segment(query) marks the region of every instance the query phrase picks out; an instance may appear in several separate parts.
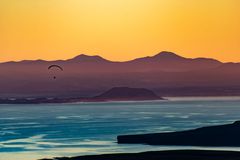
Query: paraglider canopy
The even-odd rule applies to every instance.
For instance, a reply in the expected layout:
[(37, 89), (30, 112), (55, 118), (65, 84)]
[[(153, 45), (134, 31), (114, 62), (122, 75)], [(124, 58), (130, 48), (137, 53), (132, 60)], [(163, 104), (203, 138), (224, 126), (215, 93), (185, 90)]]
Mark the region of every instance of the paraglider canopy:
[[(63, 71), (63, 68), (61, 66), (57, 65), (50, 65), (48, 68), (48, 70), (50, 70), (54, 68), (56, 68), (62, 71)], [(56, 79), (58, 77), (54, 76), (53, 75), (53, 79)]]
[(62, 72), (63, 70), (63, 68), (61, 66), (57, 65), (51, 65), (48, 67), (48, 71), (49, 70), (53, 68), (59, 68)]

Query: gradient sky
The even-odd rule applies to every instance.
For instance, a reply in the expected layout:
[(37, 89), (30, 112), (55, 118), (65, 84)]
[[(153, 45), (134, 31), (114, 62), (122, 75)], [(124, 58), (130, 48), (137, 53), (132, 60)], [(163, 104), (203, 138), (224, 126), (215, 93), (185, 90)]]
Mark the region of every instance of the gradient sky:
[(150, 56), (164, 50), (175, 52), (186, 57), (210, 57), (218, 59), (222, 61), (229, 61), (240, 62), (240, 0), (0, 0), (0, 61), (4, 61), (28, 59), (68, 59), (82, 53), (90, 55), (100, 55), (107, 59), (112, 60), (121, 61), (133, 59), (137, 57)]

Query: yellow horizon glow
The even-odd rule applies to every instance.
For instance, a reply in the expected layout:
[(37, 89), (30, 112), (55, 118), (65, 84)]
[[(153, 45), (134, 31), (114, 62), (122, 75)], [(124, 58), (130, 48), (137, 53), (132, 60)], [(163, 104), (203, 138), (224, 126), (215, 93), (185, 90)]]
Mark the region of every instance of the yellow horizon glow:
[(47, 60), (68, 59), (82, 53), (90, 55), (99, 55), (107, 59), (117, 61), (123, 61), (156, 54), (161, 51), (165, 50), (174, 52), (182, 56), (191, 58), (198, 57), (206, 57), (213, 58), (224, 61), (240, 62), (240, 0), (174, 0), (0, 0), (0, 61), (16, 61), (26, 59), (43, 59)]

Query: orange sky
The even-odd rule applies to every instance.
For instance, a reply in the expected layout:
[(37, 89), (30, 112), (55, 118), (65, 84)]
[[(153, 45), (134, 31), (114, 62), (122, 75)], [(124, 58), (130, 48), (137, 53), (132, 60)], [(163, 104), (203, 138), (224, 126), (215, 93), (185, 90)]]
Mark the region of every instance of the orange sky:
[(172, 51), (186, 57), (210, 57), (218, 59), (222, 61), (231, 61), (240, 62), (240, 0), (0, 0), (0, 61), (4, 61), (28, 59), (65, 59), (70, 58), (82, 53), (93, 55), (100, 55), (107, 59), (120, 61), (132, 59), (138, 57), (153, 55), (163, 50)]

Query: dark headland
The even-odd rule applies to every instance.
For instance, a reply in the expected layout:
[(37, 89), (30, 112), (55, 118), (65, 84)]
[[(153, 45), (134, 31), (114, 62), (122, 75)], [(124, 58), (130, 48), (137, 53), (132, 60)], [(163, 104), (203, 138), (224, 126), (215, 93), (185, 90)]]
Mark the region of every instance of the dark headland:
[(117, 101), (138, 101), (157, 100), (163, 100), (163, 98), (157, 95), (152, 91), (147, 89), (141, 88), (118, 87), (117, 87), (115, 87), (97, 96), (92, 97), (88, 97), (60, 98), (26, 98), (14, 99), (15, 98), (6, 99), (8, 98), (0, 99), (0, 104), (32, 104), (51, 103), (67, 103), (86, 102), (98, 102)]
[(135, 135), (130, 135), (118, 136), (118, 143), (121, 144), (125, 143), (126, 144), (140, 144), (157, 145), (161, 145), (188, 146), (215, 146), (224, 147), (222, 146), (229, 147), (240, 147), (240, 121), (237, 121), (232, 124), (230, 124), (215, 126), (205, 127), (192, 130), (176, 132), (164, 133), (149, 134)]

